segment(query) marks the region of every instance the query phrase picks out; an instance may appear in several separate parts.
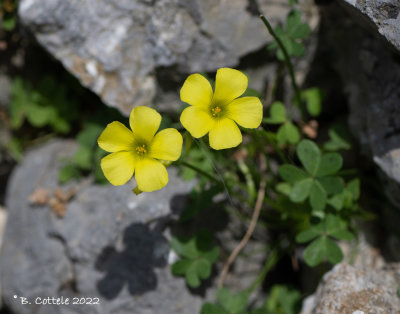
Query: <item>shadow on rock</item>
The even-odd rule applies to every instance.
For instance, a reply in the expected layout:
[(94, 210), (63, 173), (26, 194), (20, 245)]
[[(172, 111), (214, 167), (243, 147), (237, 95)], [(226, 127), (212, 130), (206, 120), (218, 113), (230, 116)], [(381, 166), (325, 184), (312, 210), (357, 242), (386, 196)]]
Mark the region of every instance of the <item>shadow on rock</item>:
[(105, 273), (105, 276), (97, 282), (97, 287), (100, 294), (107, 299), (112, 299), (116, 298), (126, 284), (131, 295), (139, 295), (151, 290), (157, 289), (157, 279), (154, 268), (165, 266), (169, 250), (169, 246), (167, 241), (161, 233), (151, 230), (148, 226), (140, 223), (134, 223), (125, 229), (123, 238), (122, 249), (109, 246), (105, 247), (96, 262), (95, 266), (97, 270)]

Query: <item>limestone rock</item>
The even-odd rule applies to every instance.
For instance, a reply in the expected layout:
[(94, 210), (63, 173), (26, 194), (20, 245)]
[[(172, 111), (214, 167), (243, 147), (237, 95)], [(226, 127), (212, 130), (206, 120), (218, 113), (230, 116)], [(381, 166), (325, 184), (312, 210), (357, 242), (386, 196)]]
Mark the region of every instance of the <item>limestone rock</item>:
[[(22, 164), (15, 169), (10, 180), (6, 200), (8, 217), (0, 262), (3, 299), (8, 307), (16, 314), (75, 313), (128, 313), (143, 314), (198, 313), (201, 306), (201, 298), (191, 295), (187, 289), (184, 279), (172, 276), (168, 263), (169, 245), (163, 230), (172, 210), (176, 210), (181, 204), (179, 195), (187, 193), (192, 187), (192, 183), (181, 182), (173, 168), (169, 168), (170, 182), (163, 190), (134, 196), (130, 184), (120, 187), (95, 185), (87, 181), (73, 182), (59, 187), (57, 178), (62, 159), (72, 154), (76, 147), (74, 142), (57, 140), (44, 145), (28, 153)], [(99, 300), (99, 305), (80, 304), (76, 305), (46, 305), (34, 304), (37, 297), (60, 297), (69, 298), (91, 298), (92, 302)], [(59, 199), (72, 192), (73, 197), (67, 201), (64, 216), (59, 218), (47, 203), (44, 194), (45, 189), (50, 200), (53, 196)], [(26, 297), (32, 304), (21, 304), (19, 297)]]
[(399, 51), (400, 51), (400, 2), (396, 0), (342, 0), (342, 2), (352, 8), (356, 15), (359, 15), (362, 22), (369, 21), (369, 25), (376, 29), (379, 33)]
[[(385, 191), (395, 205), (400, 209), (400, 118), (400, 95), (397, 90), (400, 85), (400, 65), (392, 50), (388, 49), (384, 42), (377, 39), (374, 33), (367, 30), (364, 24), (357, 22), (353, 15), (348, 15), (345, 10), (335, 5), (328, 5), (322, 9), (320, 41), (320, 54), (324, 59), (325, 64), (334, 68), (341, 80), (347, 100), (349, 109), (349, 125), (353, 134), (359, 142), (362, 152), (373, 160), (380, 170), (385, 184)], [(374, 4), (383, 3), (386, 1), (375, 1)], [(396, 25), (400, 26), (400, 20), (396, 19)], [(362, 1), (367, 4), (373, 1)], [(400, 38), (396, 44), (400, 45)]]
[(395, 314), (400, 313), (400, 299), (397, 294), (397, 290), (400, 277), (400, 265), (396, 264), (388, 265), (381, 269), (377, 270), (358, 268), (342, 263), (335, 266), (331, 271), (324, 275), (323, 281), (320, 284), (315, 295), (313, 295), (306, 300), (303, 305), (302, 314), (353, 313), (376, 313)]
[[(257, 15), (252, 13), (248, 1), (236, 0), (160, 0), (156, 1), (134, 0), (21, 0), (19, 8), (19, 15), (22, 21), (33, 33), (41, 44), (86, 86), (99, 95), (106, 104), (116, 107), (122, 112), (128, 115), (133, 105), (151, 105), (156, 95), (174, 81), (175, 76), (180, 85), (187, 73), (214, 71), (220, 67), (237, 65), (241, 56), (261, 48), (271, 39)], [(285, 19), (288, 9), (287, 0), (258, 0), (258, 7), (265, 12), (274, 24)], [(167, 79), (157, 79), (164, 70), (168, 73)]]

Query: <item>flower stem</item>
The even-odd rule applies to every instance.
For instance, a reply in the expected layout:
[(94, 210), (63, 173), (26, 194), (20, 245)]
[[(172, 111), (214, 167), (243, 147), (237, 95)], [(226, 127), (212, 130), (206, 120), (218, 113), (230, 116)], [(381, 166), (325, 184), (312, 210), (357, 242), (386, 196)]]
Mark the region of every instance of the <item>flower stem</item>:
[(303, 103), (301, 99), (301, 93), (299, 88), (296, 82), (294, 74), (294, 69), (288, 53), (282, 42), (275, 32), (270, 24), (264, 15), (260, 15), (260, 19), (261, 19), (268, 30), (269, 32), (275, 40), (282, 51), (285, 59), (285, 61), (288, 67), (290, 76), (291, 78), (292, 85), (295, 92), (296, 99), (302, 113), (303, 118), (305, 115), (305, 109), (303, 105)]
[(213, 181), (219, 185), (223, 185), (219, 180), (210, 174), (204, 171), (196, 166), (193, 165), (187, 162), (183, 161), (177, 161), (176, 163), (186, 167), (208, 178)]

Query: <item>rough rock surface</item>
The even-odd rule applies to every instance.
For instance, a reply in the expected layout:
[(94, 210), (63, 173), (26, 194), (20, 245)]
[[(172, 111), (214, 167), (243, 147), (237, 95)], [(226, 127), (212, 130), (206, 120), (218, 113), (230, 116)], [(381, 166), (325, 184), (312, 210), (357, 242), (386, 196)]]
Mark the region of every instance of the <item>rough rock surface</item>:
[(343, 2), (354, 10), (355, 14), (359, 14), (362, 21), (369, 21), (371, 26), (374, 28), (392, 44), (396, 49), (400, 51), (400, 2), (397, 0), (342, 0)]
[(383, 269), (376, 270), (357, 268), (344, 263), (337, 265), (329, 272), (325, 275), (317, 290), (316, 294), (308, 298), (303, 305), (302, 314), (315, 314), (338, 313), (352, 314), (358, 313), (395, 314), (400, 313), (400, 299), (397, 294), (397, 290), (400, 278), (400, 264), (386, 265)]
[[(6, 201), (9, 215), (5, 233), (0, 263), (3, 299), (7, 306), (17, 314), (95, 313), (147, 314), (198, 313), (202, 302), (200, 298), (190, 294), (186, 287), (184, 279), (173, 277), (168, 264), (169, 247), (163, 231), (168, 216), (182, 204), (180, 195), (187, 193), (192, 186), (178, 178), (174, 169), (169, 169), (170, 182), (165, 189), (149, 194), (143, 193), (137, 197), (132, 194), (130, 185), (119, 187), (94, 185), (87, 181), (71, 183), (60, 187), (64, 194), (75, 188), (74, 197), (68, 201), (64, 217), (59, 218), (49, 206), (31, 205), (33, 191), (40, 199), (40, 189), (48, 191), (50, 197), (56, 192), (58, 171), (62, 160), (76, 149), (73, 141), (53, 141), (28, 153), (22, 164), (16, 168), (9, 183)], [(99, 298), (99, 305), (42, 305), (34, 304), (36, 297), (61, 297), (69, 297), (71, 303), (73, 297)], [(14, 299), (14, 295), (27, 298), (32, 304), (21, 304), (21, 298)]]
[[(22, 0), (19, 7), (19, 13), (21, 20), (34, 34), (40, 43), (86, 86), (99, 95), (106, 104), (119, 108), (122, 113), (129, 114), (132, 105), (151, 105), (159, 89), (168, 87), (174, 79), (180, 84), (187, 73), (213, 71), (220, 67), (236, 65), (241, 57), (264, 46), (270, 37), (254, 11), (256, 7), (267, 14), (273, 24), (284, 19), (288, 11), (287, 0), (259, 0), (256, 6), (257, 1), (229, 0), (110, 0)], [(168, 77), (156, 79), (166, 72)]]
[[(398, 56), (394, 54), (394, 50), (388, 49), (384, 42), (377, 39), (374, 33), (367, 30), (364, 25), (357, 22), (353, 15), (349, 15), (340, 7), (331, 4), (326, 6), (321, 10), (322, 14), (319, 40), (320, 49), (319, 54), (324, 58), (325, 66), (333, 67), (340, 77), (346, 96), (349, 108), (349, 124), (352, 132), (359, 142), (363, 152), (373, 160), (381, 170), (383, 179), (385, 183), (385, 191), (395, 205), (400, 209), (400, 118), (400, 96), (399, 92), (400, 80), (400, 65)], [(400, 26), (400, 20), (397, 19), (396, 25)], [(367, 4), (371, 1), (363, 1)]]

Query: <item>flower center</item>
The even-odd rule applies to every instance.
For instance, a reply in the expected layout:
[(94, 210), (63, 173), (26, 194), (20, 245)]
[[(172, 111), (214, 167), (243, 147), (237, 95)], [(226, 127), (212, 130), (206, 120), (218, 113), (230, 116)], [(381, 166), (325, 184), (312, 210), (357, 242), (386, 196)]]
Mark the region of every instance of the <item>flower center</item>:
[(211, 108), (211, 115), (214, 117), (218, 117), (218, 116), (222, 110), (221, 107), (217, 106), (215, 106)]
[(136, 149), (136, 154), (140, 156), (142, 156), (147, 153), (147, 148), (145, 144), (144, 144), (140, 146), (137, 146)]

